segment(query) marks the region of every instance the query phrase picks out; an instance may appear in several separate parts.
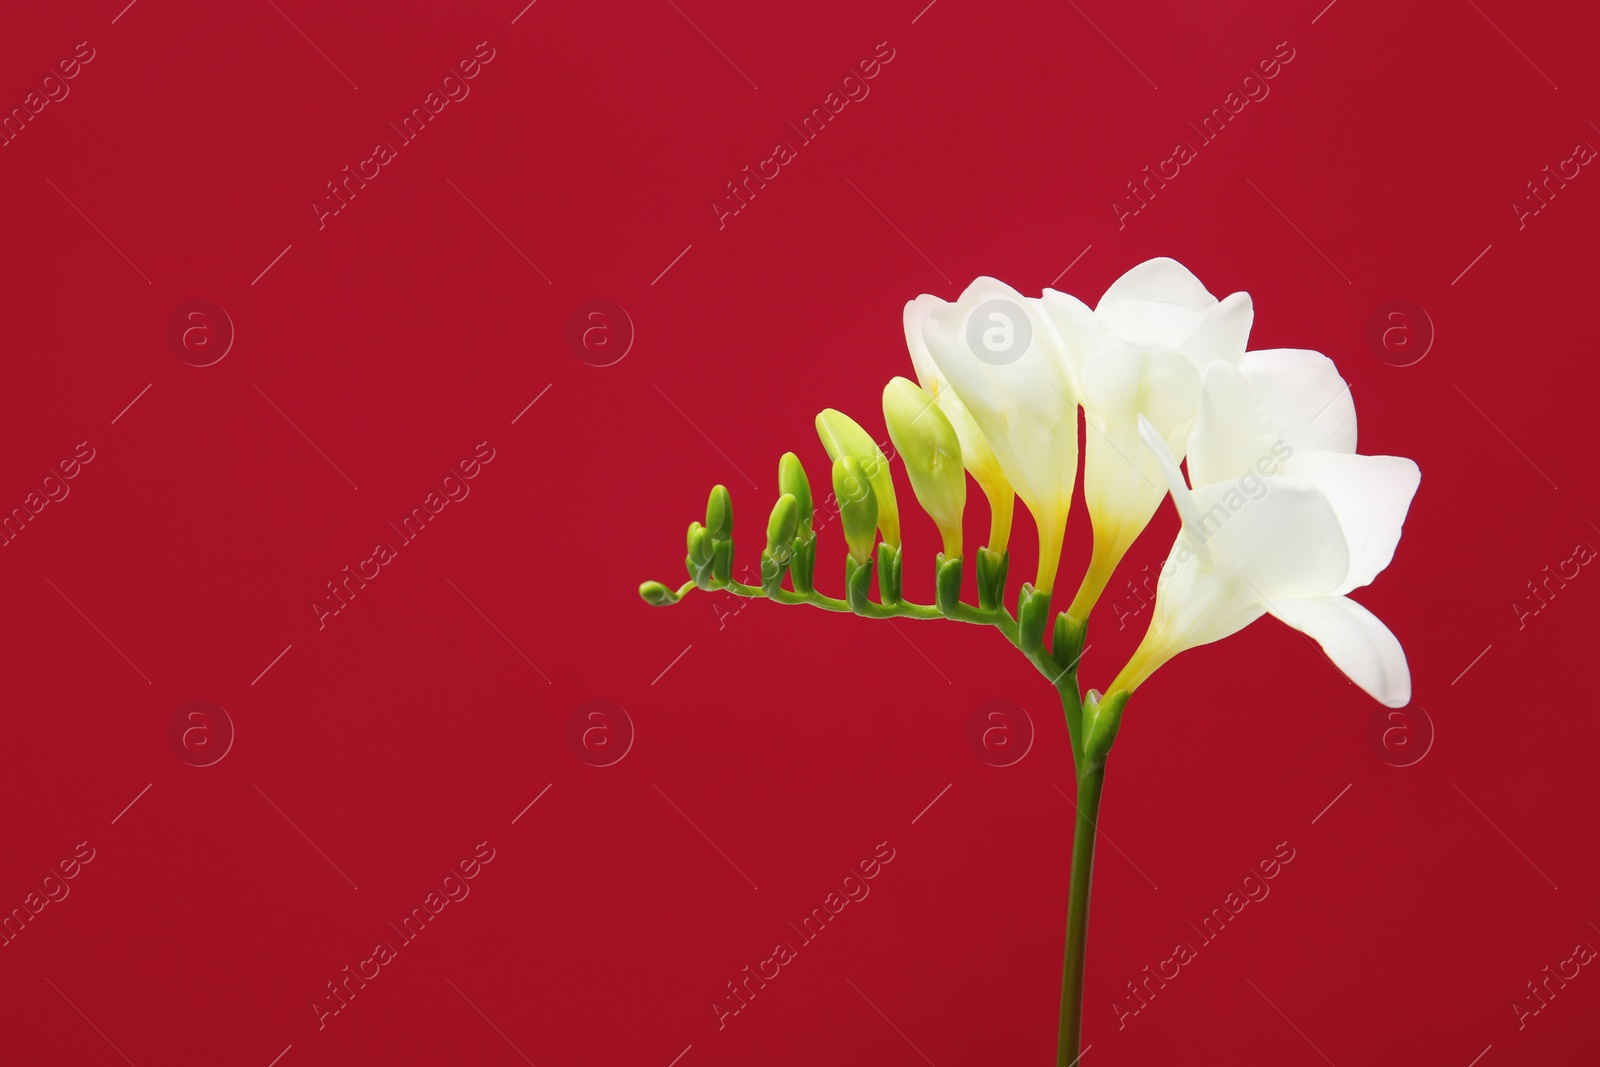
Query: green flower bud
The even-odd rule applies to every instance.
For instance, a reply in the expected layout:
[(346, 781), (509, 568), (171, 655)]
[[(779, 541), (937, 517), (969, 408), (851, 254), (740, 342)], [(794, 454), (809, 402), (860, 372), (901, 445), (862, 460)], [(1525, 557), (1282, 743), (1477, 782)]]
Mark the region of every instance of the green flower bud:
[(714, 541), (730, 540), (733, 532), (733, 514), (730, 494), (725, 486), (719, 484), (713, 488), (708, 499), (705, 525)]
[(830, 459), (836, 462), (846, 457), (854, 459), (870, 484), (876, 499), (876, 526), (882, 533), (884, 542), (896, 547), (901, 543), (894, 487), (887, 459), (869, 434), (846, 415), (833, 409), (825, 409), (815, 418), (819, 436)]
[(980, 549), (977, 558), (977, 568), (980, 608), (985, 611), (993, 611), (1003, 606), (1009, 558), (1008, 553), (985, 547)]
[(685, 563), (689, 576), (699, 588), (712, 589), (712, 569), (714, 546), (708, 530), (700, 522), (693, 522), (688, 529), (688, 552)]
[(1019, 630), (1018, 645), (1028, 654), (1041, 647), (1049, 616), (1051, 594), (1049, 590), (1037, 590), (1030, 584), (1024, 584), (1020, 592), (1017, 617)]
[(799, 529), (808, 532), (812, 530), (814, 507), (808, 479), (803, 464), (794, 453), (788, 452), (781, 457), (779, 467), (779, 492), (794, 497), (797, 507)]
[(677, 603), (680, 599), (675, 590), (669, 588), (660, 582), (646, 581), (640, 585), (639, 590), (641, 597), (648, 603), (654, 606), (667, 606)]
[(835, 461), (832, 470), (832, 479), (851, 559), (859, 566), (867, 564), (871, 560), (878, 520), (878, 503), (872, 486), (853, 457), (846, 456)]
[(808, 531), (805, 536), (797, 537), (794, 543), (793, 556), (790, 562), (790, 576), (795, 591), (801, 594), (810, 594), (814, 589), (813, 583), (816, 548), (818, 539), (815, 534)]
[(890, 436), (910, 478), (917, 499), (936, 523), (942, 535), (945, 556), (955, 558), (962, 554), (962, 517), (966, 500), (967, 484), (959, 440), (952, 425), (935, 400), (914, 383), (903, 377), (895, 377), (886, 385), (883, 396), (883, 409)]
[(767, 550), (780, 567), (787, 565), (793, 552), (793, 545), (798, 532), (799, 510), (796, 498), (786, 493), (780, 497), (771, 514), (767, 529)]

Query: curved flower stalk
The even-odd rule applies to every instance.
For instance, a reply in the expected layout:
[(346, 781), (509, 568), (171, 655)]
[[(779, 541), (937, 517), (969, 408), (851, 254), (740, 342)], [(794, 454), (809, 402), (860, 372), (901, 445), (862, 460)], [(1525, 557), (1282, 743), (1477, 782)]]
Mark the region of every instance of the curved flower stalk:
[[(733, 501), (723, 485), (712, 489), (704, 517), (687, 528), (687, 582), (677, 589), (647, 581), (639, 591), (650, 604), (672, 605), (696, 588), (876, 618), (949, 619), (994, 628), (1049, 680), (1060, 696), (1077, 773), (1078, 801), (1072, 852), (1057, 1064), (1066, 1067), (1079, 1057), (1090, 876), (1105, 765), (1131, 694), (1177, 653), (1220, 639), (1269, 613), (1315, 638), (1339, 667), (1380, 702), (1399, 707), (1411, 695), (1404, 655), (1392, 632), (1346, 594), (1372, 581), (1391, 560), (1420, 474), (1410, 460), (1356, 455), (1355, 412), (1347, 388), (1326, 356), (1304, 350), (1245, 351), (1253, 307), (1244, 292), (1217, 301), (1191, 273), (1171, 260), (1152, 260), (1126, 273), (1092, 309), (1062, 292), (1029, 299), (995, 279), (978, 278), (953, 303), (924, 295), (906, 304), (903, 321), (916, 381), (894, 377), (883, 390), (884, 421), (918, 503), (935, 521), (942, 544), (932, 554), (934, 603), (916, 603), (903, 596), (900, 513), (892, 467), (871, 432), (830, 408), (816, 416), (817, 432), (831, 462), (829, 499), (816, 503), (801, 460), (787, 452), (779, 462), (779, 495), (766, 524), (758, 587), (735, 580)], [(1169, 492), (1184, 523), (1161, 575), (1152, 621), (1139, 647), (1104, 692), (1079, 689), (1079, 663), (1090, 609), (1123, 556)], [(1080, 405), (1086, 422), (1084, 487), (1094, 534), (1094, 550), (1073, 602), (1051, 620), (1051, 598), (1078, 468)], [(1039, 528), (1040, 560), (1035, 582), (1021, 585), (1014, 615), (1007, 605), (1006, 576), (1014, 496), (1021, 496)], [(842, 597), (820, 591), (815, 580), (817, 507), (837, 508), (846, 548)], [(991, 510), (989, 544), (976, 550), (977, 604), (962, 600), (967, 474), (983, 489)]]
[(1356, 428), (1353, 404), (1331, 361), (1316, 352), (1281, 350), (1251, 353), (1238, 367), (1215, 365), (1206, 374), (1200, 414), (1188, 444), (1190, 485), (1185, 483), (1166, 441), (1149, 421), (1140, 421), (1145, 443), (1160, 464), (1184, 525), (1160, 576), (1152, 622), (1139, 648), (1111, 687), (1131, 692), (1161, 665), (1181, 651), (1224, 638), (1267, 613), (1312, 637), (1350, 679), (1385, 706), (1401, 707), (1411, 699), (1410, 675), (1400, 643), (1382, 622), (1345, 594), (1370, 583), (1391, 561), (1421, 472), (1409, 458), (1354, 455)]

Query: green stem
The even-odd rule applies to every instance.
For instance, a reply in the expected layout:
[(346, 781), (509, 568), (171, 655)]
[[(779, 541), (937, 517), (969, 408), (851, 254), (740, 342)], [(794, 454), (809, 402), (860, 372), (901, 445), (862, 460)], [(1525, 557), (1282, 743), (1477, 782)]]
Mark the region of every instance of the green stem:
[(1080, 1056), (1087, 925), (1094, 850), (1097, 832), (1097, 820), (1105, 769), (1104, 761), (1085, 761), (1078, 772), (1077, 817), (1074, 832), (1064, 959), (1057, 1067), (1072, 1067)]

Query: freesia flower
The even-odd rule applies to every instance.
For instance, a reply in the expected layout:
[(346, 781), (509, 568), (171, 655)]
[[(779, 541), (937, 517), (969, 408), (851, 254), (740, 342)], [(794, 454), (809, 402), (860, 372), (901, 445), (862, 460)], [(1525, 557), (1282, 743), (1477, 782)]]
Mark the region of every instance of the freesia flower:
[(1053, 587), (1076, 477), (1078, 451), (1076, 397), (1063, 354), (1036, 304), (994, 278), (980, 277), (952, 304), (926, 296), (917, 301), (926, 305), (921, 332), (936, 368), (945, 377), (987, 442), (1007, 480), (1032, 513), (1039, 530), (1039, 565), (1035, 588), (1046, 593)]
[(1082, 623), (1129, 547), (1145, 527), (1168, 490), (1158, 460), (1140, 440), (1140, 418), (1147, 420), (1179, 461), (1183, 459), (1185, 443), (1198, 409), (1202, 375), (1213, 361), (1236, 366), (1244, 355), (1254, 313), (1249, 295), (1238, 291), (1219, 302), (1192, 273), (1171, 258), (1156, 258), (1137, 265), (1112, 283), (1093, 310), (1073, 296), (1047, 288), (1039, 301), (1069, 360), (1085, 415), (1084, 494), (1093, 525), (1093, 551), (1089, 567), (1067, 614)]
[(1249, 352), (1236, 367), (1217, 361), (1206, 370), (1198, 416), (1188, 441), (1189, 484), (1185, 483), (1173, 451), (1155, 425), (1141, 418), (1140, 434), (1161, 467), (1183, 525), (1160, 576), (1152, 622), (1140, 646), (1109, 689), (1131, 691), (1178, 652), (1227, 637), (1267, 613), (1312, 637), (1351, 680), (1386, 706), (1401, 707), (1410, 700), (1410, 676), (1403, 649), (1389, 628), (1346, 594), (1371, 582), (1391, 561), (1421, 472), (1409, 458), (1355, 455), (1356, 427), (1353, 401), (1330, 360), (1318, 353), (1296, 350)]
[(935, 306), (945, 304), (936, 297), (924, 294), (906, 304), (903, 313), (903, 327), (911, 360), (919, 383), (924, 391), (934, 398), (956, 434), (964, 466), (985, 493), (990, 508), (991, 524), (987, 547), (996, 552), (1005, 552), (1013, 519), (1015, 494), (983, 433), (929, 353), (922, 331), (924, 321)]

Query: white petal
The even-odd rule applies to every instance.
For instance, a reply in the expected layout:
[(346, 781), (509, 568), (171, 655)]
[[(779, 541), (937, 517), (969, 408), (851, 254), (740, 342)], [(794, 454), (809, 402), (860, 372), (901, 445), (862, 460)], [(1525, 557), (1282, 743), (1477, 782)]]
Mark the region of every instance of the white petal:
[(1237, 576), (1264, 600), (1332, 594), (1349, 573), (1350, 559), (1344, 532), (1332, 503), (1317, 487), (1286, 478), (1273, 478), (1196, 488), (1192, 495), (1198, 513), (1197, 532), (1211, 549), (1215, 571)]
[(1144, 262), (1113, 282), (1094, 308), (1094, 313), (1125, 339), (1143, 344), (1160, 344), (1177, 349), (1205, 320), (1205, 311), (1216, 305), (1216, 300), (1190, 271), (1176, 260), (1161, 258)]
[(1372, 697), (1389, 707), (1402, 707), (1410, 701), (1411, 681), (1404, 651), (1394, 634), (1368, 610), (1344, 596), (1322, 598), (1287, 599), (1268, 603), (1269, 612), (1287, 624), (1315, 639), (1338, 668)]
[(1243, 376), (1257, 387), (1272, 417), (1279, 436), (1296, 451), (1327, 451), (1353, 453), (1356, 448), (1356, 414), (1350, 391), (1331, 360), (1321, 353), (1293, 348), (1248, 352), (1238, 366)]
[(1223, 362), (1214, 362), (1206, 369), (1197, 418), (1188, 442), (1188, 462), (1191, 479), (1195, 487), (1236, 481), (1251, 474), (1264, 475), (1276, 473), (1288, 451), (1276, 433), (1270, 416), (1258, 393), (1235, 368)]
[(1101, 298), (1101, 306), (1108, 301), (1137, 300), (1169, 304), (1201, 312), (1217, 301), (1192, 272), (1173, 259), (1159, 256), (1139, 264), (1127, 271), (1112, 284)]
[[(975, 280), (955, 303), (932, 305), (921, 327), (928, 351), (987, 440), (1012, 486), (1041, 523), (1064, 524), (1075, 484), (1078, 452), (1077, 399), (1067, 375), (1064, 355), (1057, 350), (1052, 333), (1036, 305), (994, 278)], [(998, 364), (977, 357), (967, 341), (968, 317), (987, 300), (1005, 300), (1027, 319), (1031, 337), (1027, 348), (1009, 362)]]
[(1283, 476), (1314, 485), (1328, 497), (1340, 521), (1350, 552), (1350, 573), (1336, 591), (1342, 594), (1370, 583), (1392, 560), (1411, 501), (1420, 483), (1420, 472), (1415, 462), (1401, 457), (1350, 455), (1333, 452), (1308, 452), (1295, 455), (1284, 464)]
[(943, 306), (945, 302), (936, 297), (925, 294), (906, 304), (902, 318), (909, 352), (920, 386), (933, 396), (955, 430), (962, 450), (963, 464), (988, 494), (1009, 493), (1010, 487), (989, 444), (978, 425), (939, 369), (928, 350), (923, 334), (923, 323), (935, 306)]
[(1193, 331), (1181, 344), (1181, 349), (1198, 371), (1203, 372), (1212, 361), (1221, 360), (1237, 366), (1244, 357), (1250, 331), (1253, 324), (1253, 303), (1248, 293), (1236, 292), (1207, 309)]

